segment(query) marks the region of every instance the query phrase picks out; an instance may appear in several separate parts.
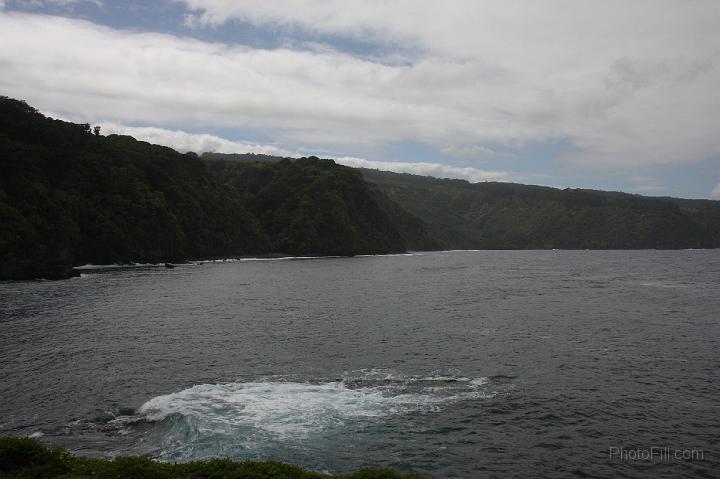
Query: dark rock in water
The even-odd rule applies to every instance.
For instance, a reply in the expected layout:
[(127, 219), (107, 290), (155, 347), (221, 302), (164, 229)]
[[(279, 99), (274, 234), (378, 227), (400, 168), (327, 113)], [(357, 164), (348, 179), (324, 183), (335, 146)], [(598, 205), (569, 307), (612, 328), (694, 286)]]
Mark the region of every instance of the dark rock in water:
[(63, 279), (67, 279), (75, 277), (80, 277), (81, 275), (79, 271), (73, 268), (69, 267), (63, 267), (56, 270), (52, 270), (48, 271), (45, 275), (41, 276), (41, 279), (59, 280)]
[(80, 272), (75, 269), (69, 264), (47, 264), (39, 262), (27, 260), (20, 260), (16, 261), (12, 261), (0, 264), (0, 278), (10, 280), (36, 280), (40, 279), (55, 280), (67, 279), (80, 276)]
[(106, 412), (99, 414), (92, 419), (91, 423), (102, 424), (107, 423), (115, 419), (116, 417), (115, 415), (109, 412)]
[(172, 269), (176, 267), (171, 263), (166, 263), (163, 265), (167, 268)]
[(117, 416), (131, 416), (135, 414), (135, 410), (133, 408), (127, 407), (120, 407), (117, 411)]

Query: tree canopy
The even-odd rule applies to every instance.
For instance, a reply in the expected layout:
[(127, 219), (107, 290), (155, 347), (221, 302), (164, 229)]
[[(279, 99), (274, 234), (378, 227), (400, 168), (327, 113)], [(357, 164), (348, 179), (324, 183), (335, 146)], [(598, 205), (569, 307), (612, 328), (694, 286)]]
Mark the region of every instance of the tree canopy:
[(0, 97), (0, 279), (67, 276), (74, 265), (140, 262), (160, 263), (195, 259), (270, 254), (311, 255), (376, 254), (412, 250), (570, 248), (574, 249), (689, 248), (720, 248), (720, 201), (645, 197), (620, 193), (573, 189), (560, 189), (504, 183), (477, 183), (350, 168), (314, 157), (293, 159), (264, 155), (181, 154), (175, 150), (116, 135), (102, 136), (88, 124), (74, 124), (45, 117), (22, 101)]
[(126, 136), (89, 134), (87, 126), (47, 118), (21, 101), (1, 98), (0, 111), (0, 279), (62, 275), (73, 265), (88, 263), (166, 262), (193, 259), (279, 253), (302, 255), (343, 255), (405, 251), (405, 243), (358, 172), (328, 160), (310, 159), (272, 163), (246, 163), (202, 159), (193, 153), (181, 154), (169, 148), (153, 145)]

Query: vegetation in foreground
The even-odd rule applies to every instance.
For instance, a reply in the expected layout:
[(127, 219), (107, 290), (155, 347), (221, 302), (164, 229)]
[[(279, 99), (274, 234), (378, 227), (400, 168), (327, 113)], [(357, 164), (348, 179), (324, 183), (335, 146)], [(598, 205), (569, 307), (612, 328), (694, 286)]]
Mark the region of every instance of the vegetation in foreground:
[(330, 476), (305, 470), (297, 466), (271, 462), (257, 462), (251, 461), (237, 462), (227, 459), (219, 459), (181, 464), (169, 464), (156, 462), (146, 457), (123, 457), (112, 460), (89, 459), (73, 456), (61, 449), (50, 449), (29, 438), (0, 438), (0, 478), (32, 479), (56, 478), (133, 479), (285, 479), (318, 479), (330, 477), (349, 479), (420, 479), (426, 476), (398, 473), (388, 469), (368, 468), (348, 475)]

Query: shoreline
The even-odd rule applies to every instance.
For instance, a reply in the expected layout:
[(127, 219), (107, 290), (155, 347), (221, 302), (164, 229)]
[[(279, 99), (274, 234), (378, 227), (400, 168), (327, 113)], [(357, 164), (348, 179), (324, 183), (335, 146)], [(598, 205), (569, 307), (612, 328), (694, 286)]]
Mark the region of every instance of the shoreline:
[(77, 278), (86, 273), (139, 268), (158, 268), (165, 267), (169, 269), (183, 265), (200, 265), (208, 263), (225, 263), (250, 261), (293, 261), (319, 259), (388, 256), (411, 256), (432, 253), (494, 252), (524, 251), (529, 252), (563, 252), (567, 251), (584, 252), (654, 251), (658, 252), (683, 251), (719, 251), (720, 248), (676, 248), (668, 249), (629, 248), (621, 249), (557, 248), (535, 249), (485, 249), (469, 248), (467, 249), (430, 250), (410, 250), (403, 252), (380, 253), (376, 254), (361, 253), (349, 255), (324, 255), (318, 254), (296, 255), (290, 255), (282, 253), (276, 253), (195, 259), (187, 259), (178, 261), (140, 262), (130, 261), (126, 263), (96, 264), (87, 263), (78, 265), (52, 265), (46, 268), (33, 267), (19, 273), (0, 278), (1, 282), (22, 281), (56, 281)]

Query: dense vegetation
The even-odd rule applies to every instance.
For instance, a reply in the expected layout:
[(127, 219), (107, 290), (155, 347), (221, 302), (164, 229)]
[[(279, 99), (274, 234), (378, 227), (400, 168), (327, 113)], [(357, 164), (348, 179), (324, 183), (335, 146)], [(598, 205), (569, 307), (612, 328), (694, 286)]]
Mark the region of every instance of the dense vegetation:
[(215, 160), (239, 162), (249, 163), (260, 162), (279, 162), (286, 158), (271, 155), (250, 153), (236, 153), (230, 154), (222, 153), (206, 152), (201, 155), (202, 159), (211, 160)]
[(0, 278), (63, 277), (75, 265), (87, 263), (169, 262), (187, 259), (279, 253), (302, 255), (343, 255), (405, 251), (405, 244), (358, 171), (312, 157), (293, 161), (253, 163), (202, 159), (192, 153), (185, 154), (123, 136), (91, 135), (89, 127), (47, 118), (23, 102), (0, 97)]
[(206, 258), (269, 254), (316, 255), (345, 255), (438, 249), (619, 248), (720, 248), (720, 201), (646, 197), (588, 190), (559, 189), (503, 183), (475, 183), (370, 170), (355, 170), (313, 157), (291, 160), (268, 155), (207, 153), (200, 157), (122, 136), (92, 134), (90, 127), (47, 118), (23, 102), (0, 96), (0, 280), (70, 275), (73, 265), (142, 262), (157, 263)]
[(349, 255), (360, 253), (381, 253), (404, 250), (405, 244), (390, 218), (380, 206), (376, 197), (357, 171), (337, 165), (331, 160), (322, 160), (311, 157), (294, 160), (284, 159), (278, 163), (268, 162), (240, 163), (229, 161), (208, 161), (207, 166), (212, 176), (228, 190), (236, 193), (240, 201), (260, 222), (262, 230), (268, 237), (270, 251), (294, 254)]
[(296, 466), (272, 462), (236, 462), (226, 459), (216, 459), (209, 461), (180, 464), (168, 464), (156, 462), (144, 457), (123, 457), (112, 460), (101, 460), (75, 457), (60, 449), (51, 450), (28, 438), (0, 438), (0, 477), (23, 479), (43, 479), (48, 478), (79, 479), (83, 478), (106, 479), (247, 479), (321, 479), (331, 477), (350, 479), (418, 479), (425, 477), (414, 474), (401, 474), (387, 469), (367, 468), (351, 474), (339, 476), (331, 476), (305, 470)]
[(504, 183), (469, 183), (463, 180), (442, 179), (364, 169), (362, 173), (367, 181), (373, 184), (400, 208), (422, 221), (428, 236), (419, 242), (399, 224), (400, 229), (410, 249), (423, 249), (428, 238), (444, 249), (587, 249), (649, 249), (720, 248), (720, 201), (688, 200), (669, 198), (652, 198), (622, 193), (575, 189), (560, 189)]

